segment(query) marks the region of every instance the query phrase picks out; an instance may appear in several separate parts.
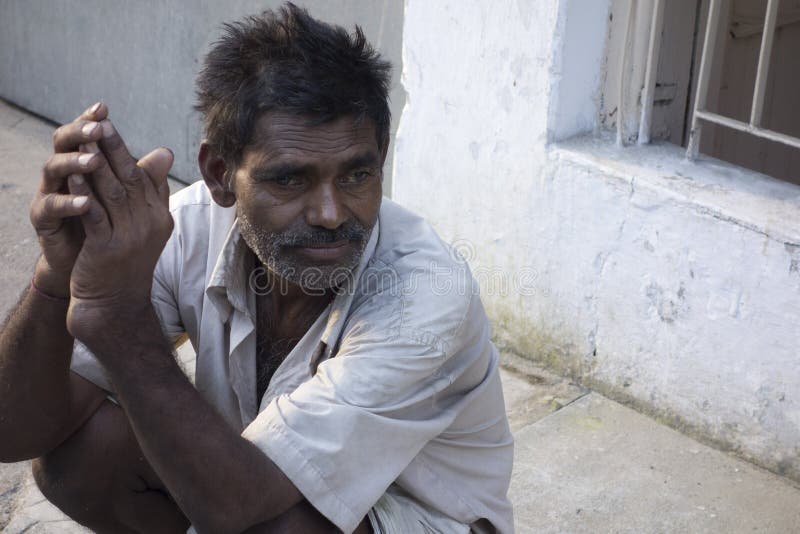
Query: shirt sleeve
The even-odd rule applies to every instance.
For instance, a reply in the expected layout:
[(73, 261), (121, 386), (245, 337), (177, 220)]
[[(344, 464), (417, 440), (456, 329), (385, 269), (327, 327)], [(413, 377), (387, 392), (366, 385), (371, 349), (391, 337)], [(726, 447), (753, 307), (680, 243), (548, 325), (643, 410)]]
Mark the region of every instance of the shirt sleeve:
[[(158, 317), (164, 334), (176, 348), (185, 340), (185, 334), (176, 298), (179, 278), (179, 259), (176, 235), (174, 233), (161, 255), (154, 271), (153, 285), (151, 291), (151, 301)], [(101, 364), (86, 346), (79, 341), (75, 339), (70, 369), (106, 391), (114, 391)]]
[[(353, 531), (371, 508), (426, 444), (449, 426), (470, 398), (469, 392), (481, 381), (486, 371), (486, 362), (463, 357), (453, 339), (464, 316), (463, 303), (445, 303), (438, 316), (428, 313), (435, 329), (421, 331), (404, 322), (403, 303), (389, 314), (393, 321), (376, 321), (374, 317), (387, 316), (386, 301), (363, 310), (348, 322), (338, 355), (320, 364), (314, 377), (289, 394), (276, 397), (244, 431), (243, 436), (257, 445), (287, 476), (310, 503), (345, 533)], [(450, 332), (450, 341), (436, 335), (443, 332)]]

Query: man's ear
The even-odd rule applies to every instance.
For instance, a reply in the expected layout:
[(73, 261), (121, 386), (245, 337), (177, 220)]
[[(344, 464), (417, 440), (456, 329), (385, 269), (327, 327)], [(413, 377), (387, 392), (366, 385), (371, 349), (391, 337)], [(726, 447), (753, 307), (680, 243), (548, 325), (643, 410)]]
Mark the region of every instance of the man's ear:
[(236, 198), (231, 186), (228, 182), (228, 168), (223, 158), (217, 154), (207, 142), (202, 141), (198, 155), (198, 164), (206, 184), (215, 202), (221, 206), (226, 207), (230, 207), (235, 204)]

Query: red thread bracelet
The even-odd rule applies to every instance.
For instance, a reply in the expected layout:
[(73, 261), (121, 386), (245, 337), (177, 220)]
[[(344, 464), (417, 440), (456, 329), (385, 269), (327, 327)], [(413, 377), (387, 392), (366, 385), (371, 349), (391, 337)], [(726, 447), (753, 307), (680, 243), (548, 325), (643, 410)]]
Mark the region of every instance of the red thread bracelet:
[(34, 282), (34, 278), (32, 276), (31, 283), (31, 288), (39, 295), (48, 300), (55, 302), (59, 302), (64, 303), (69, 302), (70, 298), (59, 297), (53, 296), (48, 294), (44, 292), (36, 286)]

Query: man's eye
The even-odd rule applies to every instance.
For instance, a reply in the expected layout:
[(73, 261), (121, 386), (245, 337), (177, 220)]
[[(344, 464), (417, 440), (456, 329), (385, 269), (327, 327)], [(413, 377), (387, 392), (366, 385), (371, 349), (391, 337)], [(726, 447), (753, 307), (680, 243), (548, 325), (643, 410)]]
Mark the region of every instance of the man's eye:
[(285, 187), (300, 185), (302, 180), (294, 176), (288, 175), (286, 176), (281, 176), (275, 177), (269, 180), (277, 185), (282, 186), (287, 186)]
[(369, 179), (372, 175), (371, 171), (362, 170), (360, 171), (356, 171), (343, 178), (342, 182), (349, 185), (354, 184), (360, 184), (364, 182)]

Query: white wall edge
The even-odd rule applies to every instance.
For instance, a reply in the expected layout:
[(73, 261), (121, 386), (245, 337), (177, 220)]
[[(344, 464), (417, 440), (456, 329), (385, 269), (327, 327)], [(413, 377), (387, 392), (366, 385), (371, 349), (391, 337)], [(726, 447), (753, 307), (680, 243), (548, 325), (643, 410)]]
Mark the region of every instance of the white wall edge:
[(686, 159), (684, 149), (668, 142), (642, 146), (617, 147), (610, 135), (599, 136), (582, 136), (551, 145), (550, 157), (597, 169), (604, 174), (629, 184), (633, 196), (637, 187), (645, 187), (658, 192), (675, 201), (693, 207), (699, 212), (729, 222), (790, 246), (800, 246), (800, 187), (714, 158), (703, 157), (694, 162)]

